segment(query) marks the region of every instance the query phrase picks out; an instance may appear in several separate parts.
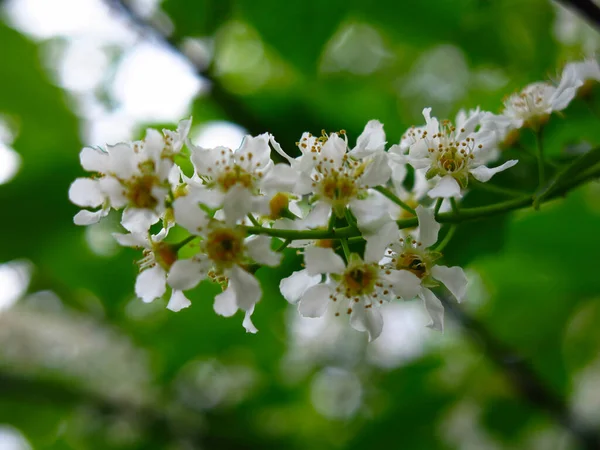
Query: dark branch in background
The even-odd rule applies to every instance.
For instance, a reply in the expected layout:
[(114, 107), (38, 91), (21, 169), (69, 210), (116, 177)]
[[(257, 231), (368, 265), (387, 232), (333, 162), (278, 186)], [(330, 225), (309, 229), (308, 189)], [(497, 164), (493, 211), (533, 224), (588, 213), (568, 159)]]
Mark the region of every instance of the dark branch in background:
[[(526, 362), (519, 358), (516, 352), (490, 334), (484, 325), (456, 306), (446, 301), (445, 306), (450, 314), (456, 319), (467, 332), (470, 338), (480, 346), (485, 353), (507, 377), (517, 393), (533, 405), (549, 414), (573, 434), (584, 449), (589, 450), (600, 450), (600, 435), (592, 430), (586, 429), (574, 420), (564, 399), (548, 388), (538, 375)], [(108, 4), (125, 17), (143, 33), (157, 40), (185, 58), (197, 69), (197, 74), (211, 82), (210, 96), (230, 119), (245, 127), (251, 134), (258, 134), (267, 131), (273, 132), (276, 136), (290, 134), (284, 129), (278, 129), (271, 124), (268, 128), (252, 113), (248, 107), (235, 96), (231, 94), (210, 74), (209, 70), (198, 68), (181, 49), (179, 40), (171, 37), (160, 31), (149, 21), (139, 16), (124, 0), (106, 0)], [(561, 3), (577, 10), (600, 29), (600, 9), (590, 0), (557, 0)], [(315, 124), (303, 122), (303, 128), (318, 130), (322, 128)], [(312, 119), (308, 113), (303, 119), (310, 121)], [(297, 119), (292, 122), (299, 123), (303, 120)]]
[(505, 375), (516, 392), (534, 406), (541, 408), (572, 433), (583, 449), (590, 450), (600, 450), (600, 436), (597, 431), (582, 426), (572, 415), (566, 402), (543, 382), (533, 368), (511, 348), (494, 337), (481, 322), (466, 313), (455, 304), (444, 297), (440, 296), (449, 315), (457, 321), (467, 333), (469, 338), (478, 345), (487, 356)]
[[(169, 35), (160, 30), (152, 21), (140, 16), (125, 0), (104, 0), (110, 7), (137, 28), (141, 34), (155, 40), (186, 59), (196, 69), (196, 74), (210, 83), (208, 95), (221, 110), (227, 118), (245, 128), (251, 135), (257, 135), (268, 131), (279, 139), (284, 148), (290, 148), (290, 154), (294, 152), (296, 142), (299, 135), (297, 124), (302, 122), (303, 130), (308, 130), (320, 135), (321, 129), (328, 129), (328, 124), (318, 123), (309, 112), (306, 105), (295, 103), (289, 106), (290, 114), (267, 125), (259, 119), (249, 106), (227, 90), (218, 79), (211, 74), (211, 67), (199, 67), (182, 49), (182, 40), (175, 35)], [(274, 159), (279, 163), (279, 154), (274, 154)]]
[(568, 8), (573, 9), (579, 12), (586, 19), (593, 25), (600, 30), (600, 8), (591, 0), (556, 0), (557, 2), (562, 4)]

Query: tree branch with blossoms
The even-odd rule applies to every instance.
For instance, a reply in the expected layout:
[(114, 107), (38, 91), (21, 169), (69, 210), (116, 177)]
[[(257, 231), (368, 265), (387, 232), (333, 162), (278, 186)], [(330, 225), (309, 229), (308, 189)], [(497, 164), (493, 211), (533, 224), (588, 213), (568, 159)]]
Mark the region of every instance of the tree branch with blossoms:
[[(184, 294), (206, 279), (222, 286), (222, 292), (215, 297), (214, 311), (227, 318), (243, 310), (243, 325), (248, 332), (258, 332), (251, 319), (263, 291), (254, 273), (259, 266), (278, 266), (285, 248), (296, 248), (303, 256), (305, 266), (280, 282), (281, 295), (305, 317), (346, 317), (352, 327), (376, 340), (385, 325), (379, 307), (392, 301), (420, 299), (431, 318), (430, 328), (444, 330), (444, 304), (436, 294), (444, 287), (459, 302), (466, 297), (467, 279), (461, 268), (444, 266), (442, 252), (461, 223), (540, 205), (600, 176), (598, 148), (576, 160), (563, 165), (548, 158), (542, 149), (544, 126), (553, 114), (564, 110), (573, 100), (586, 94), (586, 87), (600, 80), (600, 66), (593, 60), (566, 64), (559, 83), (537, 82), (508, 97), (499, 116), (479, 110), (461, 111), (453, 121), (436, 119), (429, 108), (423, 109), (424, 124), (408, 129), (398, 144), (388, 146), (381, 122), (370, 120), (353, 146), (344, 131), (314, 135), (305, 131), (298, 143), (299, 157), (291, 157), (271, 133), (245, 137), (239, 149), (198, 147), (187, 139), (192, 119), (182, 121), (176, 131), (148, 129), (144, 140), (99, 148), (83, 148), (80, 157), (83, 168), (95, 176), (77, 179), (70, 188), (69, 198), (84, 209), (74, 217), (77, 225), (88, 225), (102, 219), (111, 209), (123, 211), (121, 223), (128, 233), (115, 233), (115, 239), (122, 245), (140, 248), (144, 252), (134, 292), (147, 303), (170, 292), (169, 309), (178, 311), (192, 304)], [(537, 163), (539, 184), (535, 192), (526, 193), (489, 184), (494, 175), (515, 166), (518, 160), (503, 160), (502, 150), (514, 144), (516, 135), (523, 129), (532, 129), (538, 139)], [(487, 189), (511, 197), (503, 202), (471, 208), (462, 207), (460, 200), (472, 189)], [(188, 230), (189, 236), (178, 243), (169, 242), (168, 233), (175, 225)], [(180, 167), (187, 146), (193, 172), (184, 172)], [(178, 251), (184, 246), (195, 251), (191, 257), (181, 258)], [(529, 395), (530, 400), (546, 409), (548, 403)], [(356, 240), (364, 243), (364, 252), (354, 252)], [(437, 239), (444, 223), (448, 225), (443, 240)], [(590, 441), (572, 429), (585, 446)], [(408, 171), (414, 174), (414, 183), (407, 183)], [(159, 34), (176, 51), (178, 45)], [(536, 379), (521, 370), (524, 379)], [(135, 23), (149, 28), (141, 19)]]

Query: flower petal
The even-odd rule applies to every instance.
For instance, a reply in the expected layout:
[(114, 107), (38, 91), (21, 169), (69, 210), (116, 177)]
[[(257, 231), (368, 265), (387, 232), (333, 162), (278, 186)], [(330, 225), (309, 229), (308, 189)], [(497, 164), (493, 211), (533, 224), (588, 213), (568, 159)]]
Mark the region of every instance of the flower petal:
[(298, 305), (298, 312), (304, 317), (314, 318), (322, 316), (326, 310), (330, 299), (329, 297), (331, 292), (328, 286), (323, 284), (318, 284), (306, 290)]
[(482, 165), (470, 170), (470, 172), (474, 178), (481, 182), (486, 182), (490, 180), (495, 174), (503, 171), (514, 166), (518, 163), (518, 160), (510, 160), (497, 167), (493, 168), (489, 168), (484, 165)]
[(338, 255), (330, 248), (324, 248), (311, 246), (306, 248), (304, 252), (304, 258), (306, 269), (308, 274), (313, 275), (331, 273), (342, 274), (346, 267), (342, 258)]
[(84, 226), (91, 225), (97, 223), (104, 217), (108, 215), (109, 209), (102, 209), (97, 211), (92, 212), (87, 210), (81, 210), (75, 215), (73, 220), (75, 225)]
[(367, 308), (360, 306), (353, 309), (350, 319), (350, 325), (358, 331), (364, 332), (368, 332), (369, 341), (373, 341), (381, 334), (383, 327), (383, 317), (379, 309), (380, 308)]
[(446, 175), (439, 180), (434, 188), (429, 191), (428, 195), (432, 198), (439, 198), (462, 197), (460, 185), (458, 183), (452, 176)]
[(167, 278), (167, 283), (173, 288), (179, 290), (188, 290), (193, 288), (205, 277), (206, 273), (204, 266), (201, 262), (193, 259), (182, 259), (174, 262), (169, 271)]
[(460, 302), (465, 299), (468, 281), (462, 268), (457, 266), (451, 267), (436, 265), (431, 269), (432, 276), (436, 279), (442, 282), (455, 297), (459, 303)]
[(174, 216), (177, 223), (187, 229), (190, 233), (198, 235), (200, 229), (202, 229), (207, 226), (209, 219), (208, 215), (202, 210), (195, 199), (191, 196), (184, 196), (176, 199), (173, 203)]
[(236, 294), (231, 284), (230, 284), (226, 290), (216, 296), (215, 297), (213, 308), (215, 312), (219, 315), (226, 317), (231, 317), (237, 312), (238, 308), (236, 298)]
[(370, 120), (366, 125), (362, 133), (358, 138), (356, 147), (351, 151), (349, 153), (352, 157), (360, 159), (364, 158), (378, 151), (383, 151), (386, 144), (386, 138), (382, 123), (377, 120)]
[(184, 295), (182, 291), (178, 290), (173, 290), (169, 301), (167, 305), (167, 309), (176, 312), (180, 311), (180, 310), (188, 307), (191, 305), (191, 301)]
[(257, 263), (273, 267), (279, 265), (283, 254), (271, 250), (271, 238), (264, 236), (256, 236), (246, 240), (246, 246), (249, 256)]
[(243, 326), (245, 329), (247, 333), (257, 334), (258, 330), (254, 325), (251, 319), (251, 317), (254, 308), (252, 308), (252, 310), (246, 312), (243, 321)]
[(288, 277), (281, 280), (279, 286), (281, 293), (286, 300), (292, 304), (296, 304), (307, 290), (311, 287), (319, 283), (321, 279), (320, 275), (311, 276), (305, 269), (293, 273)]
[(328, 222), (330, 214), (332, 213), (330, 205), (324, 202), (320, 201), (315, 204), (313, 209), (311, 210), (307, 216), (302, 222), (303, 227), (310, 228), (315, 228), (319, 227), (326, 226)]
[(255, 276), (247, 272), (237, 265), (231, 269), (229, 274), (230, 284), (233, 288), (235, 292), (237, 306), (244, 311), (250, 311), (260, 299), (262, 295), (262, 291), (259, 283)]
[(419, 236), (418, 240), (422, 243), (425, 248), (429, 247), (436, 243), (438, 238), (438, 234), (441, 226), (435, 219), (435, 213), (433, 209), (427, 208), (421, 205), (416, 208), (416, 213), (418, 218), (419, 230)]
[(384, 256), (387, 248), (391, 242), (399, 239), (399, 232), (398, 225), (393, 221), (389, 221), (379, 228), (376, 233), (370, 234), (363, 233), (363, 237), (366, 241), (366, 245), (364, 255), (365, 262), (379, 262)]
[(108, 153), (96, 148), (85, 147), (81, 150), (80, 155), (80, 162), (82, 166), (85, 170), (90, 172), (107, 173), (108, 169), (109, 159)]
[(426, 288), (423, 288), (421, 292), (420, 296), (423, 300), (426, 308), (432, 320), (428, 327), (439, 331), (443, 331), (444, 323), (444, 308), (440, 300), (435, 296), (433, 292)]
[(231, 226), (235, 225), (238, 221), (244, 218), (252, 209), (253, 202), (252, 201), (252, 195), (249, 190), (242, 186), (236, 185), (231, 188), (227, 193), (223, 201), (223, 209), (225, 216), (225, 220), (228, 225)]
[(384, 152), (378, 152), (368, 159), (368, 165), (359, 180), (362, 185), (368, 187), (373, 187), (386, 184), (390, 177), (392, 172), (391, 168), (388, 162), (387, 154)]
[(142, 271), (137, 277), (135, 285), (135, 294), (146, 303), (152, 302), (154, 299), (162, 297), (166, 291), (166, 273), (160, 266), (156, 265), (153, 267)]
[(104, 201), (104, 195), (100, 188), (98, 181), (88, 178), (77, 178), (71, 185), (69, 189), (69, 198), (72, 203), (82, 207), (99, 207)]
[(386, 279), (392, 284), (392, 289), (395, 294), (401, 297), (405, 300), (409, 300), (412, 299), (418, 295), (421, 289), (421, 279), (411, 272), (406, 270), (392, 270), (390, 274), (386, 275)]
[(112, 233), (112, 235), (118, 243), (122, 246), (130, 247), (151, 248), (151, 245), (146, 234), (138, 233), (131, 233), (127, 234), (117, 233)]
[(125, 229), (131, 232), (145, 233), (149, 230), (151, 226), (159, 220), (159, 216), (151, 210), (138, 208), (126, 208), (123, 212), (121, 223)]

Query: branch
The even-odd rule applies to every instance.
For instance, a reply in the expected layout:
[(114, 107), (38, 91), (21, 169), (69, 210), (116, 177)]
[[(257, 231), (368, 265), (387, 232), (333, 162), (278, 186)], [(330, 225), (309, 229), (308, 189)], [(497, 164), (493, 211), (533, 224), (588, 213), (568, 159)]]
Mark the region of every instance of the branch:
[(463, 329), (467, 330), (469, 338), (484, 351), (487, 356), (505, 375), (517, 393), (533, 405), (546, 412), (572, 433), (582, 447), (587, 450), (595, 450), (600, 449), (600, 436), (596, 431), (582, 426), (571, 414), (568, 406), (564, 400), (546, 385), (533, 368), (513, 350), (490, 334), (484, 325), (444, 297), (440, 296), (445, 308), (452, 317), (459, 322)]
[(591, 0), (556, 0), (557, 2), (562, 4), (568, 8), (573, 9), (577, 11), (591, 24), (600, 30), (600, 8)]

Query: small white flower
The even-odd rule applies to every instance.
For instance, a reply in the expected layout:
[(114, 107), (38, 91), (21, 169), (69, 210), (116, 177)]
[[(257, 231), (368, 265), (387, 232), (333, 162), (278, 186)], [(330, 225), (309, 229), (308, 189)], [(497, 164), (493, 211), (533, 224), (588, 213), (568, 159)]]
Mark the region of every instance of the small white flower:
[[(314, 194), (313, 202), (314, 210), (309, 216), (308, 223), (326, 223), (332, 212), (342, 217), (347, 206), (352, 210), (356, 202), (366, 201), (368, 188), (386, 184), (391, 174), (385, 150), (385, 136), (381, 122), (373, 120), (368, 122), (355, 147), (350, 151), (345, 134), (337, 133), (316, 137), (308, 133), (304, 133), (298, 145), (302, 154), (297, 158), (291, 158), (278, 146), (274, 146), (275, 150), (287, 159), (299, 176), (293, 192), (299, 195)], [(360, 224), (362, 218), (357, 216)]]
[(417, 232), (413, 234), (407, 233), (398, 241), (393, 243), (386, 256), (390, 261), (383, 266), (392, 269), (409, 271), (419, 279), (420, 289), (419, 296), (423, 299), (425, 306), (431, 317), (432, 321), (429, 327), (443, 331), (443, 314), (444, 310), (441, 302), (429, 288), (436, 287), (442, 282), (460, 303), (466, 295), (467, 279), (461, 267), (449, 267), (435, 264), (441, 255), (431, 248), (437, 241), (440, 226), (435, 220), (433, 210), (420, 206), (416, 210), (419, 226)]
[(83, 210), (74, 217), (75, 224), (87, 225), (98, 221), (109, 213), (110, 208), (119, 209), (125, 207), (122, 219), (123, 226), (131, 232), (145, 233), (152, 224), (156, 223), (165, 211), (165, 204), (173, 180), (178, 177), (178, 171), (171, 157), (180, 150), (189, 126), (189, 120), (181, 123), (177, 132), (165, 136), (153, 129), (148, 129), (144, 140), (132, 143), (122, 143), (107, 146), (106, 151), (96, 148), (84, 148), (80, 154), (80, 160), (84, 169), (97, 174), (95, 178), (77, 178), (69, 189), (69, 196), (72, 202), (82, 207), (101, 208), (94, 212)]
[[(136, 295), (146, 303), (152, 302), (154, 299), (162, 297), (166, 293), (167, 275), (177, 259), (177, 253), (171, 245), (162, 242), (168, 231), (164, 230), (152, 237), (146, 233), (132, 233), (128, 234), (114, 233), (112, 234), (120, 245), (144, 249), (144, 257), (140, 262), (140, 272), (136, 280), (135, 287)], [(191, 303), (180, 290), (173, 289), (167, 308), (173, 311), (177, 312), (184, 308), (188, 307)]]
[[(320, 317), (329, 309), (333, 310), (335, 317), (344, 314), (350, 315), (350, 325), (359, 331), (367, 331), (370, 340), (376, 339), (382, 331), (383, 320), (378, 307), (383, 303), (399, 297), (410, 299), (418, 294), (420, 281), (415, 275), (406, 270), (398, 270), (382, 267), (375, 261), (364, 260), (354, 253), (348, 264), (330, 248), (312, 247), (305, 248), (304, 257), (306, 269), (296, 272), (281, 281), (280, 288), (283, 295), (290, 303), (297, 304), (300, 314), (305, 317)], [(326, 274), (326, 282), (320, 281)]]
[(600, 81), (600, 65), (596, 59), (586, 59), (582, 61), (572, 62), (565, 65), (561, 77), (557, 90), (563, 93), (563, 101), (568, 104), (577, 94), (582, 95), (587, 95), (593, 86)]
[(229, 317), (236, 313), (239, 308), (245, 311), (244, 327), (250, 332), (257, 332), (250, 319), (255, 305), (261, 298), (262, 292), (259, 282), (246, 268), (254, 262), (274, 267), (280, 263), (281, 255), (271, 250), (271, 239), (265, 236), (252, 236), (248, 238), (242, 228), (212, 218), (202, 210), (193, 195), (178, 198), (174, 201), (173, 206), (176, 221), (193, 234), (200, 236), (199, 251), (193, 258), (176, 261), (170, 271), (167, 281), (174, 289), (185, 290), (193, 288), (203, 279), (208, 278), (224, 287), (224, 292), (215, 297), (214, 309), (217, 314)]
[(409, 133), (414, 143), (410, 146), (409, 157), (409, 162), (416, 170), (427, 169), (426, 177), (436, 182), (435, 186), (429, 190), (428, 195), (433, 198), (440, 198), (461, 197), (463, 191), (467, 186), (470, 177), (482, 182), (490, 181), (492, 176), (517, 164), (518, 160), (510, 160), (495, 168), (489, 168), (484, 164), (491, 159), (489, 155), (493, 144), (489, 134), (476, 131), (483, 113), (475, 112), (459, 127), (446, 120), (440, 124), (436, 118), (430, 116), (431, 108), (426, 108), (422, 111), (426, 121), (426, 127), (412, 129)]

